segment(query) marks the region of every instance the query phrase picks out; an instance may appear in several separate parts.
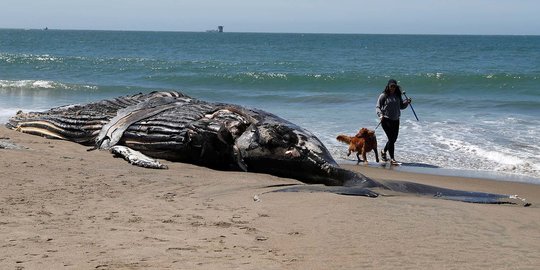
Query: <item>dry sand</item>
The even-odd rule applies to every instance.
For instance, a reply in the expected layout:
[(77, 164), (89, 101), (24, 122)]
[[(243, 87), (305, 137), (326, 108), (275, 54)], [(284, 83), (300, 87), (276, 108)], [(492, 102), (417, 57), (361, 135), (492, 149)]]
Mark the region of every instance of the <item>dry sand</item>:
[[(263, 193), (274, 189), (267, 186), (297, 182), (293, 180), (260, 174), (216, 171), (192, 165), (166, 162), (170, 170), (153, 170), (134, 167), (104, 151), (87, 152), (86, 147), (65, 141), (49, 140), (8, 130), (2, 127), (0, 131), (0, 141), (15, 143), (28, 149), (0, 149), (0, 269), (540, 269), (540, 185), (407, 173), (362, 166), (346, 166), (376, 179), (400, 179), (459, 189), (522, 195), (532, 203), (531, 207), (474, 204), (411, 196), (380, 197), (375, 199), (344, 196), (326, 193)], [(258, 193), (260, 201), (253, 200)]]

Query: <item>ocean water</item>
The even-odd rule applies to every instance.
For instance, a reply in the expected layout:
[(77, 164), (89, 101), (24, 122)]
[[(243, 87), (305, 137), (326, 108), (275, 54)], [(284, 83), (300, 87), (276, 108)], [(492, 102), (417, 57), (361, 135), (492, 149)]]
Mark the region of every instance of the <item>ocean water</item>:
[[(338, 162), (353, 163), (355, 158), (346, 156), (346, 146), (334, 140), (338, 134), (354, 134), (362, 127), (375, 128), (378, 124), (374, 104), (389, 78), (397, 79), (410, 98), (420, 121), (416, 121), (410, 107), (402, 112), (400, 135), (397, 142), (396, 157), (406, 167), (461, 171), (498, 176), (494, 178), (540, 183), (540, 36), (478, 36), (291, 34), (239, 33), (147, 32), (40, 30), (18, 30), (0, 29), (0, 122), (4, 122), (18, 110), (37, 111), (60, 105), (90, 102), (106, 98), (155, 90), (179, 90), (193, 97), (213, 101), (227, 102), (264, 109), (310, 130), (324, 142)], [(380, 149), (386, 141), (384, 132), (378, 127), (377, 133)], [(374, 162), (373, 154), (367, 158)]]

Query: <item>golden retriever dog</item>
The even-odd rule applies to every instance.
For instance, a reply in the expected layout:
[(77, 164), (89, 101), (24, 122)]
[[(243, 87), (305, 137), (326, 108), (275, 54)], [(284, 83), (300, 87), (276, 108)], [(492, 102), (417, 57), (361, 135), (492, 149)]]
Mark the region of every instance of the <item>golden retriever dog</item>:
[(365, 128), (361, 128), (358, 133), (354, 136), (341, 135), (337, 136), (337, 140), (344, 143), (349, 144), (348, 152), (347, 157), (353, 152), (357, 152), (356, 156), (358, 160), (357, 165), (362, 161), (360, 158), (360, 154), (362, 155), (363, 161), (366, 165), (368, 163), (366, 155), (369, 151), (374, 151), (376, 160), (377, 163), (379, 160), (377, 149), (377, 142), (376, 138), (375, 131)]

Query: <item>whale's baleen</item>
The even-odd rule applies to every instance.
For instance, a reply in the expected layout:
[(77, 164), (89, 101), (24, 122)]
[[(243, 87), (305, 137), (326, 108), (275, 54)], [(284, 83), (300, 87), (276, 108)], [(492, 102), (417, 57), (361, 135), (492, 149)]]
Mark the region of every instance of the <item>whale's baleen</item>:
[(9, 120), (7, 127), (23, 132), (56, 139), (68, 140), (101, 149), (109, 149), (139, 166), (165, 168), (162, 164), (148, 157), (195, 164), (223, 170), (239, 170), (272, 174), (277, 176), (293, 178), (309, 184), (324, 184), (325, 186), (304, 185), (287, 188), (281, 191), (324, 191), (342, 194), (375, 197), (388, 191), (410, 193), (460, 201), (486, 203), (522, 203), (516, 196), (453, 190), (413, 183), (396, 181), (379, 182), (357, 173), (340, 168), (321, 141), (310, 132), (273, 114), (257, 109), (250, 109), (233, 104), (211, 103), (195, 99), (178, 92), (154, 92), (147, 94), (140, 94), (101, 101), (84, 105), (72, 105), (55, 108), (42, 112), (18, 113)]

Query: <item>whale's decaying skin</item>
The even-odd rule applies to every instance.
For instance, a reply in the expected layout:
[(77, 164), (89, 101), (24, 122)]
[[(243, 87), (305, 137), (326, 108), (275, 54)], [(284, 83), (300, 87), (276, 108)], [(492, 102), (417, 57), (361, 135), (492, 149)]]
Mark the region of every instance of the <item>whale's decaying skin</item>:
[(472, 202), (495, 203), (514, 203), (508, 195), (491, 194), (451, 190), (405, 182), (378, 182), (360, 174), (340, 168), (319, 139), (307, 130), (265, 111), (254, 109), (248, 109), (234, 104), (211, 103), (195, 99), (178, 92), (153, 92), (148, 94), (140, 94), (101, 101), (84, 105), (72, 105), (55, 108), (44, 112), (19, 113), (10, 119), (6, 126), (19, 131), (51, 138), (68, 140), (103, 149), (108, 149), (118, 146), (124, 146), (142, 153), (150, 157), (195, 164), (218, 169), (257, 172), (298, 179), (303, 182), (313, 184), (322, 184), (335, 187), (294, 187), (286, 190), (313, 189), (345, 194), (375, 197), (379, 194), (372, 190), (389, 190), (434, 196), (442, 198)]

